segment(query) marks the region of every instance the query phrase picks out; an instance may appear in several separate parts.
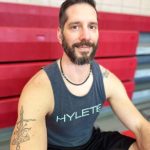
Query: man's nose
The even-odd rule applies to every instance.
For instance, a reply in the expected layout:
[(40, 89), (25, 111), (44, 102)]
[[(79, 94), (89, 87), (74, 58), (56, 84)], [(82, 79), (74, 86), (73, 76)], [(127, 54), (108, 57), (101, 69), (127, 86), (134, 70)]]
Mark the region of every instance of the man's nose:
[(81, 41), (84, 40), (89, 40), (90, 38), (90, 33), (88, 28), (83, 28), (81, 31), (80, 35), (80, 39)]

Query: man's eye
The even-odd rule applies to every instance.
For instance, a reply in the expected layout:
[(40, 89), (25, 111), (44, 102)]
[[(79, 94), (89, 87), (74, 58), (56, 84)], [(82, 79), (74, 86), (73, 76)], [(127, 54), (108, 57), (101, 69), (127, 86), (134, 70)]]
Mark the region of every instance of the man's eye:
[(89, 28), (93, 30), (96, 30), (97, 28), (98, 27), (94, 25), (90, 25)]
[(71, 25), (71, 29), (76, 30), (78, 30), (79, 27), (77, 25), (73, 25), (72, 27)]

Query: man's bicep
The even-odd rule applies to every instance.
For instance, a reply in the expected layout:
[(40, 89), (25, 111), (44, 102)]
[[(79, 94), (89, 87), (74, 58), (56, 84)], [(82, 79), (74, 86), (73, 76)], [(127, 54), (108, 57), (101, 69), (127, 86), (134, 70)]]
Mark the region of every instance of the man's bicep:
[(17, 122), (13, 133), (13, 137), (11, 143), (11, 145), (15, 145), (16, 147), (16, 149), (18, 149), (22, 143), (26, 142), (31, 140), (31, 136), (33, 135), (31, 135), (33, 132), (33, 128), (36, 121), (36, 119), (26, 118), (24, 114), (24, 110), (23, 105), (20, 110)]
[(46, 150), (47, 144), (47, 135), (46, 130), (45, 117), (49, 110), (49, 105), (50, 107), (49, 100), (48, 91), (45, 87), (45, 83), (43, 86), (43, 82), (39, 79), (38, 75), (36, 78), (36, 76), (27, 83), (22, 92), (19, 100), (18, 109), (18, 117), (11, 140), (10, 147), (11, 145), (11, 150), (28, 150), (26, 149), (35, 150)]
[(10, 144), (11, 150), (24, 150), (28, 149), (33, 150), (46, 150), (47, 146), (47, 137), (46, 130), (45, 121), (44, 117), (43, 119), (36, 118), (31, 116), (32, 117), (28, 117), (25, 115), (25, 111), (23, 106), (22, 105), (19, 114), (18, 119), (15, 126), (11, 139), (11, 143)]

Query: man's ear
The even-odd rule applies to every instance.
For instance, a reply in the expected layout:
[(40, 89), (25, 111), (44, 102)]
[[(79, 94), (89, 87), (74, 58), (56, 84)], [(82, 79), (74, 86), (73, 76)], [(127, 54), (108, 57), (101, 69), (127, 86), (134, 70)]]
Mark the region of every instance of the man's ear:
[(59, 43), (62, 44), (62, 33), (60, 28), (58, 26), (57, 33), (57, 38)]

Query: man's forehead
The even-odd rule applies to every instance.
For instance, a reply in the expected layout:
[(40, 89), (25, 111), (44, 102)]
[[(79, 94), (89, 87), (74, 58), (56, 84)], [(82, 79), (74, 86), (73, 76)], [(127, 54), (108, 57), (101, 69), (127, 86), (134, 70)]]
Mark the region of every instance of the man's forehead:
[(96, 22), (97, 18), (97, 13), (95, 9), (90, 5), (86, 3), (77, 3), (79, 4), (75, 4), (67, 8), (66, 13), (67, 17), (70, 21), (71, 18), (71, 20), (76, 19), (76, 21), (80, 20), (81, 19), (82, 21), (83, 17), (85, 19), (91, 19), (91, 21), (95, 19)]

